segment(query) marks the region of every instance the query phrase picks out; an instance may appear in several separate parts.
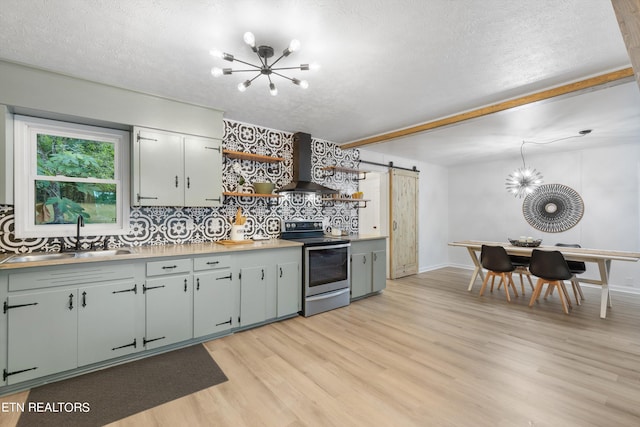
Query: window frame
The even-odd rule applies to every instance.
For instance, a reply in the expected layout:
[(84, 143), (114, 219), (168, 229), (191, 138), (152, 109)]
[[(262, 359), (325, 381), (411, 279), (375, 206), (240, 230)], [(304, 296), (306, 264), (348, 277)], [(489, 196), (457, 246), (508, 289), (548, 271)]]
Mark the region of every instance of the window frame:
[(61, 180), (62, 176), (41, 176), (37, 174), (37, 134), (41, 133), (114, 143), (114, 180), (107, 180), (89, 178), (69, 177), (71, 182), (103, 182), (116, 183), (116, 222), (111, 224), (92, 224), (86, 223), (81, 232), (84, 236), (109, 235), (120, 235), (129, 233), (130, 187), (129, 181), (130, 167), (130, 132), (121, 130), (26, 116), (14, 115), (14, 156), (15, 237), (20, 238), (53, 237), (67, 237), (76, 235), (76, 224), (35, 224), (35, 182), (39, 180)]

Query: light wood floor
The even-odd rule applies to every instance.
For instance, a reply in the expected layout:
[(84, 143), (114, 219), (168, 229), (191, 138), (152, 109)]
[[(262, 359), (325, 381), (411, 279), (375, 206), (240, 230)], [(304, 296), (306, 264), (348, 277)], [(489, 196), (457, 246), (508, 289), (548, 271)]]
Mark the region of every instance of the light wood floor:
[[(381, 294), (353, 303), (348, 307), (307, 318), (295, 318), (209, 342), (205, 345), (230, 381), (116, 422), (110, 426), (428, 426), (640, 426), (640, 296), (613, 292), (613, 305), (606, 320), (599, 319), (599, 289), (584, 287), (586, 302), (565, 316), (556, 295), (530, 309), (527, 305), (531, 291), (508, 304), (501, 290), (478, 297), (479, 281), (471, 293), (466, 290), (471, 271), (448, 268), (388, 282), (388, 288)], [(27, 393), (1, 398), (3, 402), (24, 400)], [(8, 416), (1, 425), (14, 425)]]

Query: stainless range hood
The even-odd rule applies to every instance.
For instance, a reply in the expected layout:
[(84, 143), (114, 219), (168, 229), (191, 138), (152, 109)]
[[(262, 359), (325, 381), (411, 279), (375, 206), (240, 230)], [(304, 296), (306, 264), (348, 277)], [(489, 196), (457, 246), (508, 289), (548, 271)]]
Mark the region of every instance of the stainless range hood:
[(339, 193), (338, 191), (313, 182), (312, 181), (312, 148), (311, 135), (306, 133), (299, 132), (294, 134), (293, 139), (293, 180), (288, 184), (276, 190), (277, 193), (288, 192), (320, 193), (329, 194)]

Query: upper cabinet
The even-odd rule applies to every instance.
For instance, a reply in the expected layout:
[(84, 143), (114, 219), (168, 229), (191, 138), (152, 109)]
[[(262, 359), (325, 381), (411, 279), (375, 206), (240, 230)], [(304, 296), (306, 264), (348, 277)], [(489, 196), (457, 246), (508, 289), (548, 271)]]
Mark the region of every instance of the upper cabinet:
[(221, 139), (205, 138), (139, 127), (134, 127), (133, 138), (133, 150), (132, 205), (137, 206), (220, 206), (222, 202), (222, 180)]

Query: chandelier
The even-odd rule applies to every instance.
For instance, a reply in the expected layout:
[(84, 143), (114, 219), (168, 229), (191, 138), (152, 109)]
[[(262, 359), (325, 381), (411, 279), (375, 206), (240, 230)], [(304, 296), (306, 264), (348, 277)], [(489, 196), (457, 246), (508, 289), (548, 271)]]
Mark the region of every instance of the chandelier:
[(262, 75), (266, 76), (269, 82), (269, 88), (271, 95), (275, 96), (278, 92), (277, 88), (272, 80), (272, 76), (275, 75), (288, 80), (304, 89), (308, 88), (308, 82), (305, 80), (301, 80), (283, 75), (278, 71), (287, 70), (299, 70), (306, 71), (316, 67), (306, 64), (302, 64), (296, 67), (274, 67), (281, 59), (287, 57), (293, 52), (299, 49), (300, 45), (299, 41), (295, 39), (291, 41), (289, 45), (276, 60), (269, 63), (269, 59), (274, 56), (274, 50), (271, 46), (261, 45), (256, 47), (255, 36), (250, 32), (244, 33), (244, 40), (252, 49), (258, 58), (260, 64), (255, 64), (235, 58), (233, 55), (216, 50), (209, 51), (212, 55), (221, 59), (231, 62), (235, 61), (246, 65), (253, 68), (245, 69), (220, 68), (216, 67), (212, 68), (211, 72), (214, 77), (218, 77), (222, 75), (230, 75), (234, 73), (245, 72), (252, 72), (257, 73), (254, 77), (246, 80), (237, 85), (239, 91), (244, 92), (252, 83), (255, 80)]
[(578, 135), (575, 135), (561, 138), (546, 142), (539, 142), (523, 141), (520, 148), (520, 152), (522, 161), (522, 167), (518, 168), (507, 177), (505, 185), (508, 192), (514, 195), (514, 197), (523, 198), (532, 193), (543, 183), (543, 177), (541, 173), (535, 169), (526, 166), (524, 154), (524, 145), (529, 144), (544, 145), (563, 140), (588, 135), (593, 130), (587, 129), (578, 132)]

